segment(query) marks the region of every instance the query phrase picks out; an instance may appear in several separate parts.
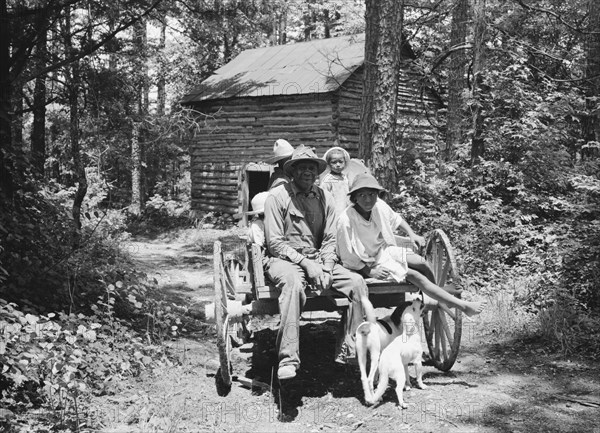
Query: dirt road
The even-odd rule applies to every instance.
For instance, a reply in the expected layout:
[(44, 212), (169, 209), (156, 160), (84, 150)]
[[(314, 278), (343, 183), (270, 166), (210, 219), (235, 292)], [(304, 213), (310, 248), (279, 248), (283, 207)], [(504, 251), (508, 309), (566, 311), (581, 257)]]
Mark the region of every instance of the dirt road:
[[(450, 372), (444, 373), (425, 366), (424, 382), (429, 386), (426, 390), (414, 389), (404, 393), (409, 409), (398, 409), (394, 392), (389, 388), (381, 404), (373, 408), (362, 404), (362, 391), (357, 367), (336, 367), (332, 361), (336, 316), (319, 313), (305, 314), (301, 331), (301, 367), (297, 378), (281, 387), (272, 377), (276, 359), (274, 348), (277, 316), (250, 322), (254, 332), (252, 342), (233, 351), (234, 373), (238, 379), (227, 396), (219, 396), (215, 384), (215, 373), (219, 362), (212, 332), (191, 334), (170, 343), (179, 363), (150, 372), (128, 385), (122, 395), (98, 399), (99, 414), (106, 432), (199, 432), (203, 431), (244, 432), (357, 432), (378, 431), (451, 432), (600, 432), (600, 378), (598, 364), (587, 360), (564, 357), (535, 340), (508, 332), (499, 332), (493, 325), (494, 307), (475, 320), (463, 324), (463, 340), (458, 360)], [(214, 231), (197, 239), (130, 242), (129, 249), (143, 268), (153, 275), (176, 302), (199, 308), (212, 299), (211, 249), (214, 238), (225, 236), (235, 240), (235, 234)], [(242, 384), (253, 378), (257, 385), (252, 389)]]

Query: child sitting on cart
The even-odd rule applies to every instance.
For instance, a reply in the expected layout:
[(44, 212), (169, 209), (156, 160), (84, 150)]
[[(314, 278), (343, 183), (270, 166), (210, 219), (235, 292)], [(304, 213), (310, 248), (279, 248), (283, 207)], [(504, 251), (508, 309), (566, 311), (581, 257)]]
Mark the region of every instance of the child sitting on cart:
[(257, 244), (264, 249), (266, 246), (264, 219), (264, 205), (269, 191), (265, 191), (257, 194), (252, 198), (251, 203), (252, 210), (246, 213), (249, 217), (253, 217), (250, 223), (247, 235), (249, 242)]
[(348, 207), (340, 216), (337, 227), (337, 242), (338, 254), (344, 267), (358, 271), (364, 276), (384, 280), (394, 280), (399, 282), (405, 279), (420, 288), (427, 295), (436, 300), (457, 308), (468, 316), (478, 315), (486, 304), (482, 302), (469, 302), (456, 297), (451, 293), (461, 293), (454, 285), (442, 288), (434, 284), (432, 271), (423, 257), (396, 245), (394, 232), (399, 228), (406, 232), (414, 246), (423, 246), (425, 242), (423, 237), (416, 235), (406, 221), (377, 196), (384, 190), (370, 173), (358, 174), (353, 181), (349, 193), (353, 206)]

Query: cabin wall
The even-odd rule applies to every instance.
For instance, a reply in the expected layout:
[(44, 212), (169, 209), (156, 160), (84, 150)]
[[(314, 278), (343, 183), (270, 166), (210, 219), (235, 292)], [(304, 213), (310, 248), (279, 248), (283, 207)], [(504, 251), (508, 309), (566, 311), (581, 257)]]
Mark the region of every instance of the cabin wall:
[(346, 149), (353, 158), (359, 158), (359, 130), (362, 105), (362, 74), (363, 68), (359, 68), (356, 72), (351, 75), (343, 84), (338, 91), (339, 97), (338, 109), (339, 119), (337, 133), (338, 141), (340, 146)]
[(398, 128), (398, 139), (399, 149), (402, 155), (406, 156), (410, 155), (421, 160), (429, 169), (434, 169), (439, 141), (443, 139), (437, 126), (437, 112), (441, 107), (441, 100), (423, 83), (421, 74), (411, 65), (411, 60), (404, 63), (400, 77), (398, 99), (398, 116), (397, 120)]
[[(418, 155), (423, 162), (434, 162), (438, 143), (441, 138), (436, 127), (432, 124), (435, 120), (437, 111), (440, 106), (440, 102), (430, 90), (426, 88), (421, 91), (421, 78), (407, 60), (403, 65), (399, 83), (398, 104), (398, 117), (399, 149), (401, 153), (410, 152)], [(363, 70), (362, 66), (346, 80), (339, 90), (339, 104), (338, 140), (341, 146), (347, 149), (352, 157), (359, 157), (359, 130), (362, 100)]]
[(239, 174), (242, 168), (242, 163), (218, 162), (205, 162), (192, 158), (191, 171), (191, 205), (192, 209), (204, 212), (221, 212), (234, 214), (237, 210), (238, 204)]
[(322, 155), (332, 144), (335, 138), (332, 123), (332, 94), (311, 94), (302, 95), (249, 98), (210, 101), (196, 104), (194, 108), (202, 113), (201, 120), (204, 126), (195, 136), (189, 144), (191, 160), (192, 208), (199, 211), (216, 211), (225, 213), (238, 214), (241, 209), (239, 204), (241, 171), (243, 165), (250, 162), (260, 162), (271, 155), (274, 142), (280, 138), (286, 139), (295, 147), (300, 144), (315, 147), (318, 154)]

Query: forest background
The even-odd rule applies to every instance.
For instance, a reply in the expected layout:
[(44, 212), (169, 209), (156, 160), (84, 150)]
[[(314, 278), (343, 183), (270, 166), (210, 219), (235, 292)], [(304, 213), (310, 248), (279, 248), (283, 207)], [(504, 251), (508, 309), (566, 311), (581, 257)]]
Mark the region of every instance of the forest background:
[[(362, 127), (371, 144), (363, 157), (393, 193), (390, 201), (419, 232), (444, 228), (457, 248), (465, 289), (482, 296), (501, 294), (509, 310), (521, 311), (531, 319), (510, 330), (545, 339), (550, 347), (567, 355), (577, 353), (597, 359), (600, 352), (600, 182), (598, 178), (600, 127), (600, 6), (595, 0), (421, 0), (405, 1), (251, 0), (161, 1), (1, 0), (0, 71), (0, 325), (0, 380), (3, 404), (17, 412), (33, 407), (80, 401), (114, 381), (169, 358), (160, 342), (180, 332), (177, 313), (149, 295), (156, 287), (135, 269), (118, 245), (133, 235), (227, 221), (221, 215), (192, 212), (187, 141), (202, 124), (202, 116), (177, 104), (184, 94), (244, 49), (368, 31), (366, 60), (397, 50), (398, 44), (409, 42), (426, 85), (432, 86), (446, 104), (435, 116), (443, 141), (434, 160), (421, 158), (417, 149), (382, 145), (396, 139), (396, 131)], [(395, 114), (366, 100), (362, 125), (382, 124), (371, 117)], [(375, 104), (385, 69), (371, 70)]]

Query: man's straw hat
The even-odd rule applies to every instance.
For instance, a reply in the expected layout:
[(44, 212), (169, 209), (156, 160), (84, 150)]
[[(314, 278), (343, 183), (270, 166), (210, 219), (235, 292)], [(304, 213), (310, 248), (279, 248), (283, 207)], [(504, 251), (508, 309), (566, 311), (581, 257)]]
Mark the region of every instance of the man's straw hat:
[(318, 163), (318, 174), (322, 173), (327, 167), (326, 161), (321, 158), (318, 158), (312, 149), (301, 144), (294, 151), (292, 155), (290, 160), (286, 161), (283, 168), (284, 172), (289, 176), (291, 176), (291, 170), (295, 164), (304, 161), (310, 161)]

